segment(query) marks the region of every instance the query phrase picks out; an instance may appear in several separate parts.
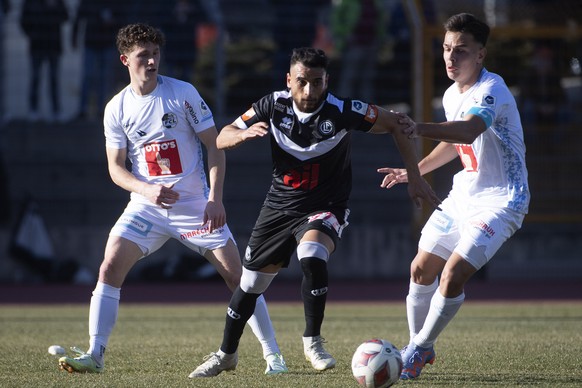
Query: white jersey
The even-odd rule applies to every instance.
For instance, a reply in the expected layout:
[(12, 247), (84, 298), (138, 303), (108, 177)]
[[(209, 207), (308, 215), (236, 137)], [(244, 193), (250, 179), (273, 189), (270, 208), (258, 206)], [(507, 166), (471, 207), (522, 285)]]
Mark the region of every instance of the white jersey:
[[(202, 196), (207, 197), (209, 192), (204, 165), (203, 152), (200, 140), (196, 134), (215, 126), (211, 111), (192, 84), (164, 76), (158, 76), (158, 85), (152, 93), (144, 96), (136, 95), (129, 85), (110, 100), (105, 109), (104, 124), (106, 147), (119, 149), (127, 148), (127, 154), (132, 166), (132, 173), (139, 179), (146, 182), (167, 185), (175, 184), (173, 190), (179, 192), (181, 201)], [(150, 203), (146, 198), (136, 193), (131, 193), (132, 200)]]
[(472, 114), (480, 116), (485, 122), (488, 128), (476, 138), (472, 144), (454, 144), (465, 168), (454, 176), (452, 189), (449, 195), (456, 200), (464, 201), (472, 205), (511, 209), (522, 214), (527, 214), (530, 198), (525, 160), (525, 147), (521, 123), (515, 100), (502, 78), (483, 69), (478, 80), (469, 90), (461, 94), (455, 84), (448, 88), (443, 97), (443, 104), (448, 121), (462, 120), (465, 115)]

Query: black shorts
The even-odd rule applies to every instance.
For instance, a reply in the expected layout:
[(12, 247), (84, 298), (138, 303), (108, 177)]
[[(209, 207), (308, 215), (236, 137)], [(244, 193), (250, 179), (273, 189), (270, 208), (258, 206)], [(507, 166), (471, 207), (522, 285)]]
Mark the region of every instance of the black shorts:
[(347, 220), (349, 213), (349, 209), (338, 209), (317, 211), (304, 216), (291, 216), (263, 205), (250, 238), (243, 261), (244, 267), (250, 270), (259, 270), (270, 264), (278, 264), (283, 263), (283, 267), (288, 267), (291, 258), (297, 247), (298, 243), (307, 231), (315, 229), (328, 235), (336, 245), (340, 238), (343, 230), (348, 224)]

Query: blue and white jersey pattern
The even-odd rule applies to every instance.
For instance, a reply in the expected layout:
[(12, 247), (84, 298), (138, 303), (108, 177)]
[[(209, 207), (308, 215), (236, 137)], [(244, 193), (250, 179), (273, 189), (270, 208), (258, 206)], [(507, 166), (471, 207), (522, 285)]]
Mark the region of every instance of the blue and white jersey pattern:
[(500, 76), (483, 69), (478, 81), (468, 90), (461, 94), (455, 83), (449, 87), (442, 98), (447, 121), (462, 120), (468, 113), (482, 117), (488, 127), (472, 144), (454, 144), (465, 168), (454, 176), (453, 185), (450, 196), (456, 200), (465, 201), (476, 206), (507, 208), (522, 214), (528, 213), (530, 197), (527, 168), (525, 162), (525, 147), (521, 122), (515, 99)]

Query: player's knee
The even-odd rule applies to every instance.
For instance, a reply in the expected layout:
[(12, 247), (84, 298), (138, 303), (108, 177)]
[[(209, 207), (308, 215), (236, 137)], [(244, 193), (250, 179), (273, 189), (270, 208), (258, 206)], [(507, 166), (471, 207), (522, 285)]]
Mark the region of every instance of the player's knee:
[(297, 250), (297, 256), (300, 261), (305, 258), (311, 258), (311, 257), (320, 259), (326, 262), (329, 260), (329, 251), (325, 245), (321, 243), (313, 241), (304, 241), (298, 245)]
[(253, 271), (243, 268), (241, 277), (240, 282), (240, 287), (244, 292), (254, 294), (260, 294), (264, 293), (274, 278), (278, 273), (268, 273)]

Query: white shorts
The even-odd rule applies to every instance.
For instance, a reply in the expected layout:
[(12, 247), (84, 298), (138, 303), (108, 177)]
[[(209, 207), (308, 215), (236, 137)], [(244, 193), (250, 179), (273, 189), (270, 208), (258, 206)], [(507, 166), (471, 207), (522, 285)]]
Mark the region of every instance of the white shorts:
[(234, 239), (227, 225), (208, 233), (207, 227), (202, 224), (205, 208), (208, 201), (204, 198), (185, 201), (180, 201), (172, 205), (172, 209), (163, 209), (154, 205), (130, 201), (123, 213), (110, 231), (110, 235), (122, 237), (136, 243), (142, 250), (144, 257), (156, 251), (167, 241), (171, 238), (176, 239), (192, 250), (202, 255), (208, 250), (214, 250), (225, 246), (229, 239)]
[(435, 210), (423, 228), (419, 244), (419, 248), (447, 260), (454, 251), (466, 260), (478, 270), (489, 261), (507, 239), (511, 237), (521, 226), (525, 215), (504, 208), (477, 207), (454, 201), (448, 196), (440, 206), (443, 211)]

